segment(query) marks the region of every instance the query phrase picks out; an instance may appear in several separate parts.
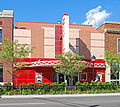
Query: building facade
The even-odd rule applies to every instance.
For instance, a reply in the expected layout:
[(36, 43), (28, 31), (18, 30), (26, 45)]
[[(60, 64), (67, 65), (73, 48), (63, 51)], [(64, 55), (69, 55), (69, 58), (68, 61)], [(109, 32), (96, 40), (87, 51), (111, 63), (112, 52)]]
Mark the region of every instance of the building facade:
[[(99, 75), (101, 76), (101, 82), (105, 82), (105, 75), (102, 75), (105, 73), (105, 69), (104, 52), (105, 49), (104, 44), (105, 40), (104, 38), (104, 34), (98, 31), (90, 25), (69, 24), (69, 16), (65, 13), (62, 18), (62, 23), (59, 21), (56, 23), (33, 22), (29, 22), (17, 21), (16, 24), (14, 31), (14, 40), (18, 40), (20, 44), (24, 43), (28, 44), (31, 47), (35, 47), (35, 48), (31, 54), (28, 59), (24, 60), (27, 62), (32, 63), (32, 66), (23, 69), (18, 71), (18, 74), (27, 70), (32, 71), (28, 73), (20, 76), (17, 80), (18, 80), (18, 85), (25, 83), (27, 84), (31, 82), (36, 84), (50, 82), (48, 83), (56, 82), (60, 82), (58, 83), (64, 82), (67, 77), (67, 76), (57, 73), (54, 72), (56, 71), (52, 68), (56, 61), (59, 61), (56, 57), (57, 54), (61, 54), (64, 52), (72, 51), (74, 53), (81, 56), (85, 56), (86, 61), (90, 64), (89, 67), (82, 72), (80, 71), (78, 72), (78, 76), (74, 78), (73, 84), (78, 81), (83, 82), (88, 82), (90, 83), (93, 78), (93, 73), (92, 62), (89, 58), (93, 55), (95, 55), (97, 59), (95, 63), (95, 71), (94, 78)], [(37, 76), (41, 78), (41, 81), (39, 78), (40, 82), (36, 81)]]
[[(117, 54), (120, 53), (120, 23), (118, 22), (104, 22), (104, 24), (100, 26), (97, 30), (102, 33), (104, 33), (105, 43), (105, 50), (107, 50), (113, 53), (113, 54)], [(114, 75), (110, 75), (111, 73), (110, 66), (106, 65), (108, 66), (106, 70), (106, 81), (110, 82), (111, 81), (116, 81), (115, 78), (115, 76)], [(119, 83), (120, 80), (120, 76), (118, 72), (117, 82), (118, 81)]]
[[(2, 44), (2, 40), (4, 39), (8, 39), (12, 41), (13, 39), (13, 29), (14, 25), (13, 27), (14, 14), (12, 10), (3, 10), (3, 12), (0, 12), (0, 44)], [(9, 64), (9, 66), (4, 64), (4, 63), (1, 62), (0, 65), (0, 83), (7, 82), (12, 82), (12, 77), (5, 69), (5, 68), (9, 70), (11, 72), (12, 72), (11, 68), (11, 64)]]
[[(95, 71), (94, 78), (100, 75), (100, 81), (105, 83), (106, 79), (106, 78), (104, 74), (105, 72), (105, 63), (104, 59), (105, 45), (105, 37), (103, 32), (95, 29), (95, 28), (90, 25), (69, 24), (69, 16), (65, 13), (62, 18), (62, 22), (58, 21), (57, 23), (33, 22), (16, 21), (16, 24), (14, 29), (13, 26), (13, 11), (4, 11), (0, 13), (0, 33), (1, 31), (0, 37), (0, 41), (2, 44), (2, 40), (6, 38), (12, 40), (16, 41), (17, 39), (20, 44), (28, 44), (30, 48), (31, 47), (35, 47), (33, 51), (34, 52), (29, 55), (29, 58), (25, 59), (24, 60), (25, 63), (29, 63), (33, 64), (29, 67), (26, 67), (22, 69), (17, 72), (18, 74), (23, 72), (27, 70), (31, 71), (27, 73), (19, 76), (17, 79), (17, 84), (18, 86), (23, 83), (27, 84), (32, 82), (36, 84), (50, 82), (48, 83), (56, 82), (60, 82), (58, 83), (64, 82), (67, 77), (54, 71), (53, 66), (56, 62), (57, 60), (59, 63), (59, 59), (56, 58), (56, 55), (65, 52), (71, 51), (81, 56), (81, 55), (85, 56), (85, 60), (89, 63), (89, 67), (84, 70), (83, 71), (83, 72), (79, 71), (73, 82), (74, 84), (78, 81), (83, 82), (88, 82), (90, 83), (93, 77), (93, 71), (92, 64), (93, 64), (90, 58), (93, 55), (95, 55), (97, 59), (96, 58), (95, 65)], [(11, 67), (9, 67), (5, 65), (0, 64), (0, 66), (3, 66), (3, 69), (0, 69), (0, 82), (12, 82), (12, 77), (9, 73), (5, 71), (5, 68), (9, 69), (12, 73)], [(14, 83), (16, 82), (14, 77)]]

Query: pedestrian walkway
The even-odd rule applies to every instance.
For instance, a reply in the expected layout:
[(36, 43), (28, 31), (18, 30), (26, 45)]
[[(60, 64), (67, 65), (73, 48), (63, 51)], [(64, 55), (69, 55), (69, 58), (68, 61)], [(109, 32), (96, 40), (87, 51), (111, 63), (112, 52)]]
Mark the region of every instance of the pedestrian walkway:
[(50, 95), (1, 95), (0, 98), (39, 98), (52, 97), (82, 97), (95, 96), (120, 96), (120, 93), (98, 93), (96, 94), (64, 94)]

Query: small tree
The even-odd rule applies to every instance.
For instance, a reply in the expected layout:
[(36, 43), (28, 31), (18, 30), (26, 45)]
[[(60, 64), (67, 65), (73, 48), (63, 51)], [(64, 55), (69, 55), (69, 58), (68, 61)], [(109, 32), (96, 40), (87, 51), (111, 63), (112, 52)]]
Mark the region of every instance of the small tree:
[(61, 73), (65, 75), (68, 75), (69, 81), (69, 85), (71, 85), (71, 78), (75, 76), (77, 76), (78, 72), (79, 71), (85, 69), (87, 66), (87, 62), (86, 61), (82, 61), (83, 57), (84, 56), (79, 56), (71, 52), (67, 52), (67, 53), (62, 54), (64, 55), (58, 55), (56, 56), (60, 58), (60, 64), (58, 64), (52, 67), (54, 68), (56, 72)]
[(112, 52), (109, 52), (107, 49), (105, 52), (105, 60), (107, 63), (111, 68), (111, 73), (110, 74), (115, 76), (116, 80), (116, 84), (117, 83), (117, 79), (119, 71), (120, 71), (120, 54), (112, 54)]
[(17, 77), (28, 72), (30, 71), (26, 71), (22, 73), (18, 74), (17, 75), (17, 70), (20, 69), (21, 69), (26, 66), (28, 65), (23, 64), (25, 63), (21, 61), (23, 61), (23, 58), (27, 58), (32, 51), (32, 48), (28, 47), (28, 45), (26, 44), (19, 44), (18, 41), (11, 41), (7, 39), (4, 39), (2, 42), (0, 49), (1, 50), (0, 52), (0, 56), (1, 60), (7, 67), (11, 67), (12, 64), (12, 72), (11, 72), (6, 68), (4, 69), (12, 75), (12, 79), (14, 76), (16, 80), (16, 89), (17, 87)]

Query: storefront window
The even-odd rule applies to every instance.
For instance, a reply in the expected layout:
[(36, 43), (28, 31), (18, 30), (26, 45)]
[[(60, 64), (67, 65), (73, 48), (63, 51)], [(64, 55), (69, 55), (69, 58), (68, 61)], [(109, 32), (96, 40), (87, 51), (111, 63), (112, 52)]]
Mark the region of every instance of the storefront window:
[(54, 72), (52, 74), (52, 80), (53, 82), (57, 82), (57, 74), (58, 73)]
[(3, 82), (3, 66), (4, 65), (0, 64), (0, 82)]
[(81, 79), (82, 81), (87, 80), (87, 73), (81, 73)]

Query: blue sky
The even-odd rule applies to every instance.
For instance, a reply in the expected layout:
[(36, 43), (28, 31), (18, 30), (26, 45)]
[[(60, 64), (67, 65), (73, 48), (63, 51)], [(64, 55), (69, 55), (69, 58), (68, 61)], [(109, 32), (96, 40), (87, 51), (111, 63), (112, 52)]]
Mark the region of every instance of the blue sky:
[[(84, 23), (87, 19), (86, 18), (86, 13), (91, 10), (96, 8), (99, 7), (99, 12), (101, 12), (105, 10), (106, 13), (110, 13), (109, 14), (105, 19), (102, 19), (106, 21), (111, 21), (120, 22), (120, 0), (3, 0), (1, 2), (0, 11), (5, 10), (14, 10), (14, 21), (24, 21), (41, 22), (49, 22), (56, 23), (57, 21), (61, 21), (63, 13), (64, 14), (69, 14), (70, 18), (70, 22), (71, 24), (73, 23), (80, 24)], [(102, 21), (99, 25), (103, 23)]]

